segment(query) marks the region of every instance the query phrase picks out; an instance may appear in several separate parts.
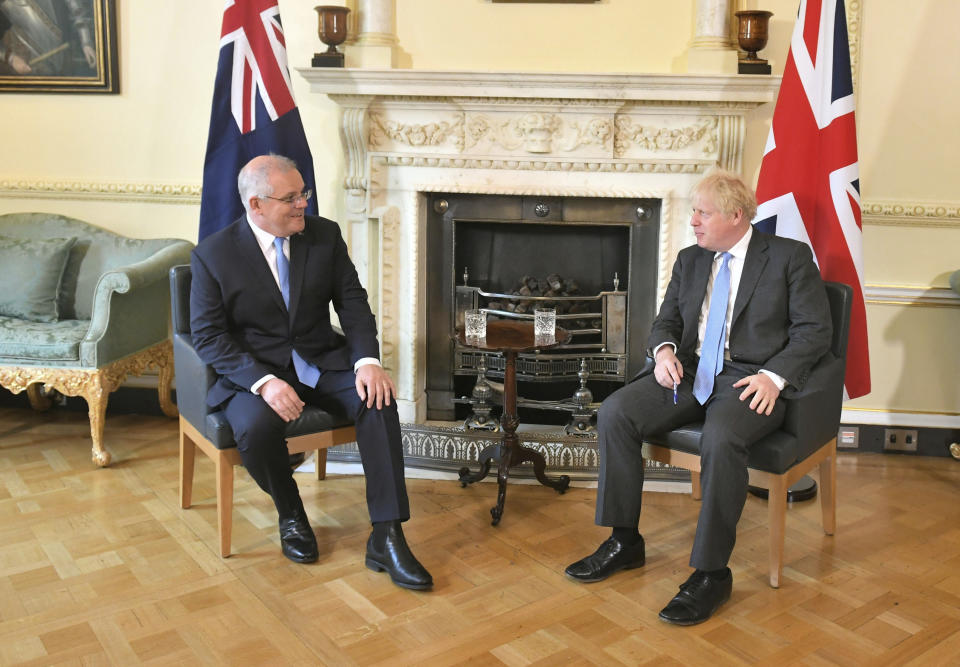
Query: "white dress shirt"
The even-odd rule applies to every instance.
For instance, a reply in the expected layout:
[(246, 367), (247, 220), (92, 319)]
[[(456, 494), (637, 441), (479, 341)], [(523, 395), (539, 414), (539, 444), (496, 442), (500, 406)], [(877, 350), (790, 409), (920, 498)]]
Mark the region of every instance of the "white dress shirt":
[[(274, 236), (257, 226), (247, 217), (246, 219), (265, 258), (278, 288), (280, 288), (280, 282), (276, 259), (276, 248), (274, 244)], [(354, 373), (362, 366), (369, 364), (381, 365), (377, 358), (366, 357), (358, 360), (354, 366)], [(277, 376), (269, 374), (261, 378), (251, 386), (251, 392), (258, 395), (260, 387), (269, 380)], [(290, 238), (283, 238), (283, 252), (288, 261), (290, 256)]]

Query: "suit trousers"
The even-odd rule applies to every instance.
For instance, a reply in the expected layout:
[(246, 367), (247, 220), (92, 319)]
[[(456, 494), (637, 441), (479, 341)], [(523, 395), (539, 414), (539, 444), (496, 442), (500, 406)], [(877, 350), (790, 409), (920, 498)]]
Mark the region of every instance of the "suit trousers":
[(691, 567), (704, 570), (721, 569), (727, 565), (736, 540), (736, 527), (745, 503), (748, 485), (747, 461), (750, 446), (782, 425), (785, 412), (784, 399), (777, 399), (772, 415), (759, 415), (749, 408), (750, 399), (739, 401), (743, 389), (731, 385), (753, 372), (728, 362), (716, 379), (712, 395), (702, 407), (692, 395), (695, 368), (685, 368), (683, 380), (678, 389), (677, 406), (673, 402), (673, 390), (658, 384), (652, 372), (612, 393), (602, 404), (598, 415), (599, 480), (595, 521), (598, 525), (616, 527), (636, 527), (640, 517), (644, 474), (644, 460), (641, 454), (642, 442), (647, 435), (662, 433), (689, 423), (704, 422), (700, 446), (702, 502), (690, 562)]
[[(292, 371), (276, 373), (290, 384), (304, 402), (335, 414), (349, 416), (354, 420), (362, 465), (366, 480), (366, 498), (371, 522), (409, 519), (409, 503), (405, 485), (400, 425), (395, 401), (381, 409), (367, 408), (356, 392), (354, 371), (329, 370), (323, 372), (316, 388), (311, 388), (299, 382)], [(291, 518), (303, 511), (302, 501), (289, 464), (289, 457), (284, 438), (285, 423), (261, 396), (239, 390), (226, 404), (225, 415), (231, 426), (244, 466), (260, 487), (272, 497), (280, 519)]]

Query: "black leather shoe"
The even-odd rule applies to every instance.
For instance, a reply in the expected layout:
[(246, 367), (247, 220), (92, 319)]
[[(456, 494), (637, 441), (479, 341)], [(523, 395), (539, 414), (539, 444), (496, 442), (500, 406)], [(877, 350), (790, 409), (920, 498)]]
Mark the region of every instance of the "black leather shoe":
[(318, 559), (318, 547), (316, 538), (305, 515), (302, 515), (294, 518), (283, 519), (279, 520), (279, 529), (283, 554), (292, 561), (300, 563), (312, 563)]
[(642, 536), (636, 545), (625, 545), (615, 538), (611, 536), (601, 544), (597, 550), (591, 555), (568, 566), (565, 571), (566, 575), (576, 580), (587, 583), (601, 581), (620, 570), (637, 568), (643, 566), (645, 562), (645, 548)]
[(680, 587), (680, 591), (659, 614), (659, 618), (667, 622), (679, 625), (693, 625), (705, 621), (724, 603), (730, 598), (732, 587), (732, 574), (727, 567), (725, 578), (718, 580), (713, 579), (701, 570), (696, 570)]
[(365, 563), (368, 568), (377, 572), (384, 571), (388, 572), (392, 581), (399, 586), (415, 590), (423, 590), (431, 588), (433, 584), (432, 578), (428, 571), (419, 563), (408, 547), (399, 521), (394, 521), (389, 525), (382, 549), (377, 549), (375, 545), (374, 534), (370, 535), (367, 544)]
[(303, 464), (306, 458), (306, 455), (303, 451), (298, 453), (288, 455), (289, 460), (289, 464), (292, 470), (296, 470), (299, 466)]

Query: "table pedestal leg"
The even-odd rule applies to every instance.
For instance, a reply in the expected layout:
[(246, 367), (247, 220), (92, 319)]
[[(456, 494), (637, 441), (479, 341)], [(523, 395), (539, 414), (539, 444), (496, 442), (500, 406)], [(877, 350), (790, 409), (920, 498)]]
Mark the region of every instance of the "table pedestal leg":
[(516, 352), (508, 350), (504, 353), (505, 361), (503, 415), (501, 421), (503, 432), (503, 441), (498, 445), (487, 446), (480, 454), (480, 470), (475, 474), (471, 475), (466, 467), (460, 469), (459, 478), (462, 486), (482, 479), (488, 475), (492, 460), (498, 461), (498, 487), (497, 504), (491, 509), (492, 525), (497, 525), (502, 517), (510, 468), (526, 461), (533, 463), (535, 475), (539, 482), (562, 493), (569, 487), (570, 477), (565, 475), (555, 479), (548, 478), (545, 473), (545, 459), (539, 452), (521, 445), (515, 431), (519, 425), (516, 402)]

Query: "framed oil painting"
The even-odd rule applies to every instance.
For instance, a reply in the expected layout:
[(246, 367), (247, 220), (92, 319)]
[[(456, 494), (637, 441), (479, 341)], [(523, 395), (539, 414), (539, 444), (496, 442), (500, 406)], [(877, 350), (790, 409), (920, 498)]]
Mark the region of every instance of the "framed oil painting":
[(0, 0), (0, 92), (49, 93), (119, 93), (117, 50), (116, 0)]

